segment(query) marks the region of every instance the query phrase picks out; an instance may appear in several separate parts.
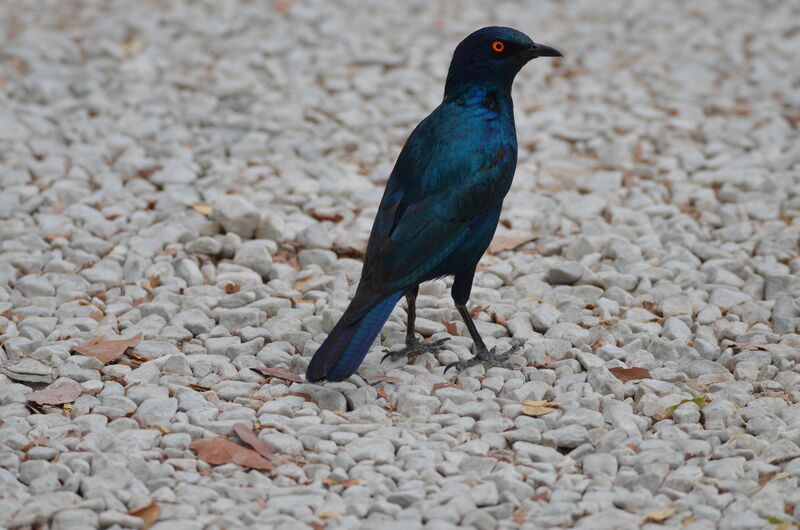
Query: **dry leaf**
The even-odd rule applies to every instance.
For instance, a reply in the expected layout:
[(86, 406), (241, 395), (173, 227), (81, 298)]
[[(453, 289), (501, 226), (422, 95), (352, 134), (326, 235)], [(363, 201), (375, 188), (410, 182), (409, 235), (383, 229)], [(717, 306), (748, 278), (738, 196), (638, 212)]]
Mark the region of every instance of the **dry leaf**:
[(297, 291), (301, 291), (303, 287), (313, 279), (312, 277), (308, 277), (297, 281), (293, 284), (292, 289)]
[(245, 424), (243, 423), (238, 423), (233, 426), (235, 434), (244, 442), (249, 445), (261, 455), (266, 458), (270, 458), (274, 450), (271, 444), (262, 439)]
[(469, 311), (470, 317), (474, 318), (480, 313), (485, 310), (488, 309), (488, 306), (477, 306), (475, 307)]
[(495, 254), (507, 250), (513, 250), (526, 243), (535, 240), (537, 238), (533, 236), (523, 237), (496, 236), (491, 242), (488, 248), (488, 254)]
[(210, 387), (205, 386), (197, 384), (189, 384), (188, 386), (193, 389), (202, 392), (209, 391), (213, 389)]
[(116, 340), (99, 337), (95, 337), (83, 343), (72, 348), (72, 351), (84, 355), (96, 358), (105, 364), (107, 364), (121, 357), (127, 350), (136, 346), (142, 341), (142, 334), (141, 332), (130, 338)]
[(544, 400), (540, 401), (524, 401), (520, 413), (528, 416), (537, 417), (553, 412), (562, 404), (560, 403), (551, 402)]
[(337, 223), (343, 220), (343, 216), (337, 213), (335, 214), (328, 214), (316, 211), (312, 209), (309, 211), (309, 215), (315, 219), (319, 221), (331, 221)]
[(360, 483), (360, 481), (356, 479), (342, 480), (338, 480), (330, 478), (323, 479), (323, 484), (328, 486), (333, 485), (339, 485), (345, 488), (356, 485)]
[(528, 512), (528, 508), (526, 506), (522, 506), (517, 512), (514, 516), (512, 520), (514, 523), (518, 524), (522, 524), (524, 521)]
[(392, 376), (383, 375), (379, 375), (368, 379), (368, 382), (373, 383), (378, 382), (397, 383), (401, 383), (402, 379)]
[(384, 399), (388, 399), (388, 395), (385, 391), (385, 390), (381, 388), (376, 388), (377, 396)]
[(771, 471), (761, 476), (758, 481), (760, 486), (762, 487), (764, 486), (777, 475), (777, 471)]
[(612, 374), (623, 382), (640, 379), (652, 379), (650, 373), (647, 369), (635, 367), (633, 368), (628, 368), (617, 367), (608, 369)]
[(28, 394), (27, 399), (41, 405), (60, 405), (73, 402), (82, 394), (82, 387), (77, 383), (70, 381), (63, 381), (59, 383), (38, 391), (35, 391)]
[(285, 368), (281, 367), (276, 367), (274, 368), (249, 368), (252, 370), (266, 377), (274, 377), (294, 382), (300, 382), (302, 381), (301, 377)]
[(272, 470), (274, 466), (255, 451), (236, 444), (222, 437), (209, 438), (196, 440), (189, 444), (189, 449), (196, 451), (200, 459), (212, 465), (220, 465), (228, 463), (234, 463), (246, 467), (263, 470)]
[(502, 326), (506, 326), (507, 322), (507, 320), (503, 317), (502, 316), (497, 314), (498, 313), (492, 313), (492, 320), (493, 322)]
[(325, 530), (327, 526), (328, 525), (323, 524), (313, 521), (312, 521), (308, 523), (312, 528), (314, 530)]
[(768, 351), (766, 345), (750, 343), (751, 342), (734, 342), (729, 345), (734, 348), (752, 351)]
[(342, 517), (342, 516), (343, 515), (338, 512), (323, 512), (316, 514), (316, 518), (317, 517), (321, 519), (338, 519)]
[(442, 321), (442, 323), (445, 327), (447, 331), (450, 335), (457, 336), (458, 334), (457, 323), (455, 322)]
[(213, 210), (212, 206), (208, 204), (202, 203), (197, 203), (190, 206), (199, 213), (206, 216), (210, 215)]
[(239, 285), (232, 283), (227, 283), (224, 288), (226, 294), (234, 294), (240, 292), (241, 288)]
[(443, 382), (435, 384), (432, 389), (432, 392), (436, 392), (439, 389), (448, 387), (452, 387), (460, 389), (462, 389), (462, 386), (452, 381), (445, 381), (447, 382)]
[(129, 514), (137, 517), (143, 520), (143, 524), (140, 528), (143, 530), (147, 530), (156, 523), (161, 513), (160, 507), (154, 503), (134, 511), (128, 512)]
[(669, 518), (677, 512), (677, 508), (673, 506), (658, 510), (645, 515), (644, 520), (646, 522), (650, 522), (661, 523)]

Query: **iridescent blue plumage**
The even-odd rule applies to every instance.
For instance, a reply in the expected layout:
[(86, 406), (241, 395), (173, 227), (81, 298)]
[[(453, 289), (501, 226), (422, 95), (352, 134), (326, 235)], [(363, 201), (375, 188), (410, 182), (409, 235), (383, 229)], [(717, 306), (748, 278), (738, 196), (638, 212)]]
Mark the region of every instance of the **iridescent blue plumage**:
[(409, 296), (408, 349), (412, 354), (421, 347), (413, 336), (414, 302), (418, 284), (438, 277), (454, 275), (453, 298), (476, 344), (479, 360), (489, 362), (486, 349), (466, 311), (474, 271), (495, 232), (503, 200), (511, 185), (517, 161), (517, 144), (510, 87), (516, 74), (532, 57), (561, 55), (551, 48), (536, 44), (521, 32), (509, 28), (487, 27), (470, 34), (455, 50), (446, 82), (444, 100), (412, 133), (401, 152), (387, 184), (368, 243), (361, 280), (353, 300), (338, 324), (315, 354), (307, 370), (308, 381), (345, 379), (357, 369), (397, 301), (405, 293)]

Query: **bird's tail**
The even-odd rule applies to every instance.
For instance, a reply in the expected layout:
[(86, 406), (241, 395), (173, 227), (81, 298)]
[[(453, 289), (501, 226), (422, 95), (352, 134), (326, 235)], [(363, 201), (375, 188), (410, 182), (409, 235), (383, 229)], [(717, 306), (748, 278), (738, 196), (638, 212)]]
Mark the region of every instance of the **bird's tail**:
[(331, 381), (341, 381), (353, 374), (361, 363), (371, 345), (391, 313), (395, 305), (402, 295), (402, 290), (387, 297), (370, 310), (360, 319), (349, 323), (348, 314), (353, 306), (351, 305), (319, 348), (314, 355), (307, 369), (306, 379), (311, 382), (326, 380)]

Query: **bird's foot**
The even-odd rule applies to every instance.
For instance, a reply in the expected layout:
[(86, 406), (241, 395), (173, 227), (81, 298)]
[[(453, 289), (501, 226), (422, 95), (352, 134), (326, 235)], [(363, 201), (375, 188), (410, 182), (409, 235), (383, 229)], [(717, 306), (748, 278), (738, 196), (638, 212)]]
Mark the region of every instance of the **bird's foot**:
[(512, 369), (519, 367), (515, 363), (507, 362), (508, 358), (522, 347), (522, 344), (515, 344), (510, 349), (503, 353), (495, 353), (496, 347), (489, 350), (478, 351), (475, 356), (464, 361), (459, 361), (448, 364), (445, 368), (445, 373), (452, 368), (460, 371), (469, 367), (482, 363), (491, 367), (498, 367)]
[(380, 360), (383, 362), (389, 357), (393, 362), (403, 357), (415, 358), (417, 356), (424, 353), (434, 353), (438, 351), (449, 338), (444, 338), (429, 343), (425, 343), (415, 340), (410, 344), (407, 343), (406, 347), (400, 350), (389, 352)]

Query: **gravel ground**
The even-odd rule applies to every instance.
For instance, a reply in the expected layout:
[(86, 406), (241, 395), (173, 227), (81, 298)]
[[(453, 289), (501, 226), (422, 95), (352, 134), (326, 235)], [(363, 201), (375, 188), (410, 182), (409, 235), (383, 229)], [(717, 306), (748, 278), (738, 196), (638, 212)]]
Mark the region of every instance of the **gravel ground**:
[[(798, 228), (800, 221), (800, 3), (774, 0), (462, 2), (167, 0), (3, 0), (0, 8), (0, 526), (12, 528), (142, 528), (160, 508), (156, 529), (240, 528), (316, 529), (585, 528), (781, 529), (800, 519), (800, 338)], [(469, 356), (470, 341), (448, 294), (448, 279), (421, 288), (418, 331), (434, 340), (456, 333), (442, 353), (380, 365), (382, 353), (403, 343), (405, 309), (401, 302), (358, 374), (346, 382), (319, 386), (260, 375), (251, 368), (285, 368), (300, 374), (346, 305), (362, 266), (359, 261), (388, 171), (411, 128), (439, 102), (451, 49), (471, 30), (493, 23), (512, 25), (566, 53), (563, 61), (536, 60), (521, 73), (515, 87), (520, 159), (498, 233), (520, 247), (484, 257), (471, 300), (488, 346), (524, 341), (519, 370), (471, 368), (455, 377), (443, 376), (444, 364)], [(205, 463), (188, 445), (220, 434), (237, 443), (236, 423), (243, 423), (275, 448), (272, 471)], [(136, 337), (144, 340), (108, 364), (72, 349), (92, 338)], [(76, 390), (60, 404), (37, 404), (31, 391)], [(635, 368), (651, 378), (622, 382), (618, 368)], [(546, 413), (523, 401), (556, 402)]]

